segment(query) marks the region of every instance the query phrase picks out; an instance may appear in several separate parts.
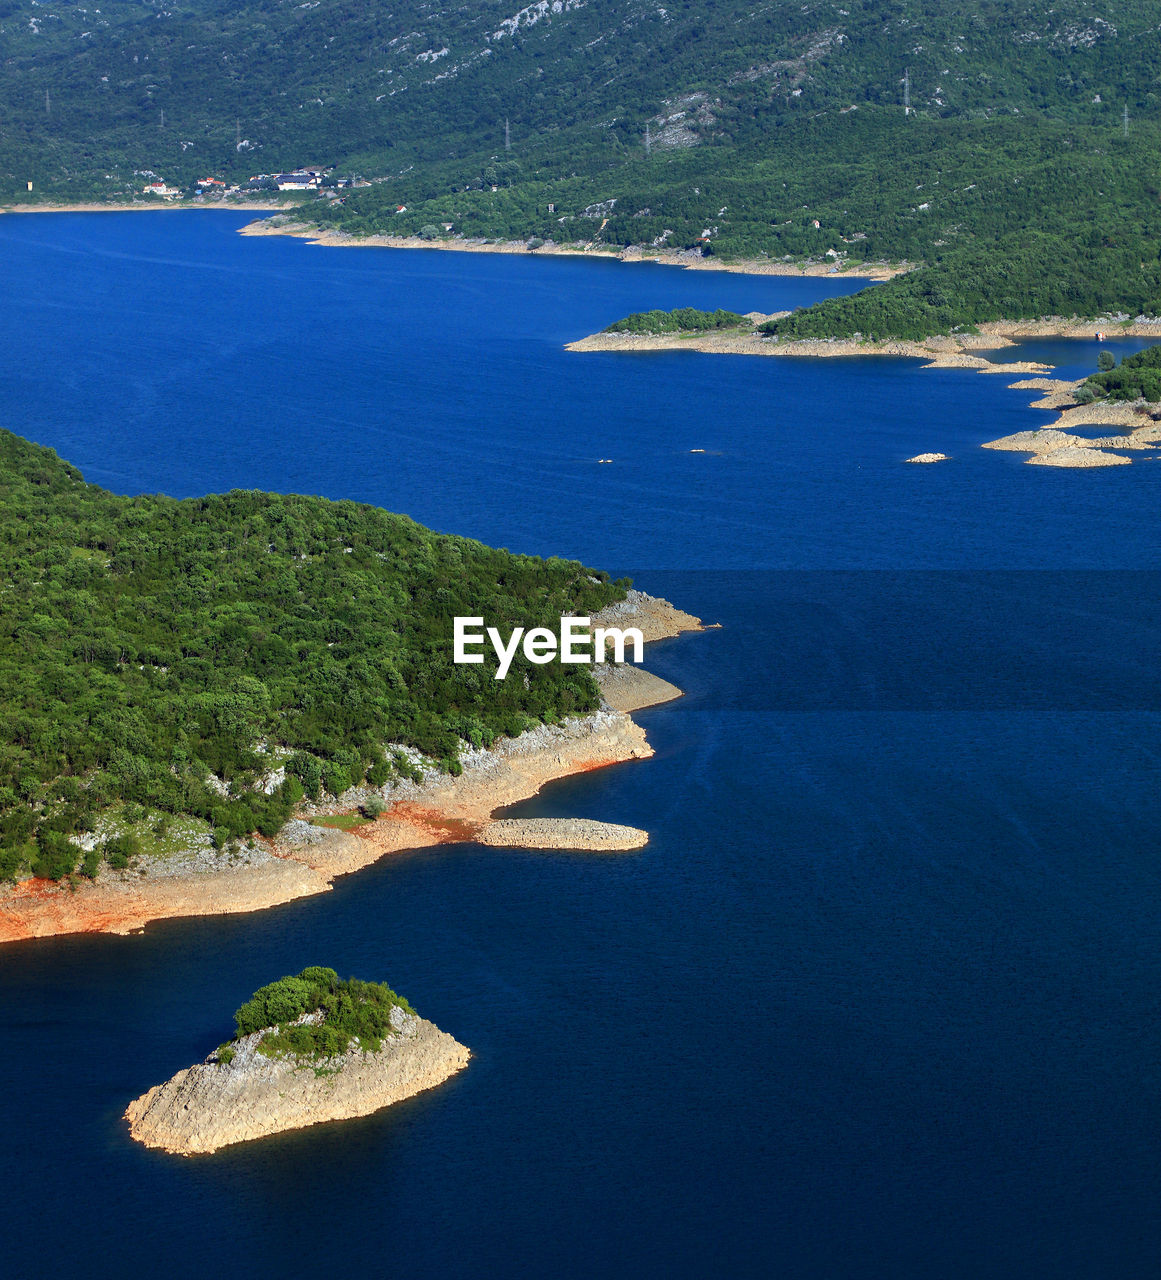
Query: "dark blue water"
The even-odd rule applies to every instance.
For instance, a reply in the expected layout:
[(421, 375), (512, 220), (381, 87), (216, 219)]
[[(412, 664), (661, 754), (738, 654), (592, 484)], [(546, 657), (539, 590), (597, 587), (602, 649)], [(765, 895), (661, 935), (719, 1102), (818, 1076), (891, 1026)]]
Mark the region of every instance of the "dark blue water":
[[(997, 376), (919, 370), (915, 362), (567, 354), (561, 345), (635, 309), (684, 305), (774, 310), (853, 287), (851, 282), (754, 279), (603, 262), (321, 249), (292, 241), (238, 238), (229, 214), (3, 218), (0, 377), (5, 425), (50, 445), (109, 488), (183, 495), (247, 485), (366, 499), (515, 550), (566, 554), (623, 572), (725, 626), (653, 647), (649, 665), (689, 691), (683, 701), (642, 713), (656, 757), (556, 785), (522, 808), (646, 825), (653, 839), (642, 853), (605, 859), (453, 847), (397, 857), (339, 882), (332, 894), (251, 916), (156, 923), (138, 938), (49, 939), (0, 951), (4, 1271), (14, 1275), (395, 1272), (457, 1276), (1138, 1277), (1156, 1269), (1161, 1115), (1159, 543), (1154, 462), (1090, 473), (1034, 468), (977, 444), (1048, 419)], [(373, 1117), (183, 1161), (136, 1148), (118, 1119), (127, 1102), (224, 1038), (233, 1008), (257, 985), (311, 962), (389, 981), (474, 1051), (470, 1069), (440, 1089)], [(1095, 343), (1037, 344), (1034, 351), (1077, 375), (1095, 367)], [(900, 465), (923, 449), (955, 456), (936, 468)]]

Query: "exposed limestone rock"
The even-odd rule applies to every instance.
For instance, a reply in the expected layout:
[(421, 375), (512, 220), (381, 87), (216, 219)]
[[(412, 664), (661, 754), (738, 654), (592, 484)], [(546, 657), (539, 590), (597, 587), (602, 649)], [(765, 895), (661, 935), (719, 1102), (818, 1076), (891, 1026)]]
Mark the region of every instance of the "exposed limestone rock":
[(185, 1069), (130, 1104), (125, 1113), (132, 1137), (144, 1145), (187, 1156), (326, 1121), (365, 1116), (439, 1084), (467, 1065), (470, 1051), (432, 1024), (397, 1008), (390, 1015), (397, 1034), (385, 1041), (379, 1052), (365, 1052), (356, 1046), (341, 1057), (304, 1065), (289, 1057), (267, 1057), (257, 1049), (264, 1032), (258, 1031), (238, 1041), (230, 1063), (219, 1062), (216, 1051), (201, 1064)]
[(704, 630), (702, 620), (677, 608), (668, 601), (630, 588), (625, 600), (609, 605), (592, 618), (594, 627), (638, 627), (646, 643), (675, 636), (686, 631)]
[(1064, 448), (1084, 448), (1088, 442), (1082, 437), (1050, 429), (1024, 431), (983, 444), (982, 448), (1000, 450), (1030, 452), (1038, 454), (1046, 454)]
[(586, 819), (568, 818), (499, 819), (486, 826), (479, 837), (480, 843), (497, 847), (597, 851), (622, 851), (642, 848), (648, 841), (648, 832), (638, 828)]
[(1032, 456), (1025, 461), (1029, 464), (1034, 465), (1074, 468), (1086, 468), (1131, 465), (1132, 459), (1091, 447), (1077, 448), (1072, 446)]
[[(1075, 468), (1085, 468), (1130, 465), (1133, 459), (1105, 451), (1111, 449), (1151, 450), (1154, 446), (1144, 438), (1141, 430), (1126, 435), (1095, 438), (1083, 437), (1049, 428), (1022, 432), (983, 444), (983, 448), (1027, 452), (1034, 455), (1026, 460), (1029, 464)], [(1152, 432), (1147, 426), (1144, 431)]]
[(605, 701), (614, 711), (631, 712), (673, 700), (683, 696), (682, 690), (669, 682), (632, 664), (605, 663), (594, 667), (593, 673)]

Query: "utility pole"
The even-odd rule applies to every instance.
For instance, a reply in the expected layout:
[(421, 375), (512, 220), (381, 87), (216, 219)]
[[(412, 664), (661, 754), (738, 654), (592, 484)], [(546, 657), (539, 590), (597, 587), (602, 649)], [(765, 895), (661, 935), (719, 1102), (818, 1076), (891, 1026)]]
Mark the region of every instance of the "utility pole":
[(651, 155), (651, 137), (649, 123), (646, 121), (645, 132), (645, 137), (644, 142), (645, 152), (647, 156)]
[(160, 114), (160, 121), (159, 128), (164, 131), (165, 125), (165, 114), (164, 109), (161, 109)]
[(240, 151), (241, 144), (240, 121), (236, 119), (236, 151)]
[(48, 89), (46, 87), (45, 94), (45, 106), (46, 116), (51, 116), (50, 94)]
[(904, 100), (905, 116), (909, 116), (910, 112), (910, 70), (906, 67), (904, 79)]
[(1123, 108), (1123, 128), (1124, 136), (1127, 138), (1129, 134), (1129, 117), (1127, 104), (1125, 104)]
[(505, 123), (505, 151), (510, 152), (511, 148), (510, 129), (509, 120), (506, 116)]

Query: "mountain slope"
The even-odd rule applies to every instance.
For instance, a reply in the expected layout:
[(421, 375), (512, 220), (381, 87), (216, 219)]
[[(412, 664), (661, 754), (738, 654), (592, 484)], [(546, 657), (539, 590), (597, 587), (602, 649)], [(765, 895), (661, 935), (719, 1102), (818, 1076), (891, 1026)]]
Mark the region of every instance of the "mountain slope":
[(4, 121), (0, 198), (77, 196), (139, 192), (147, 174), (185, 185), (210, 173), (233, 181), (306, 163), (374, 179), (368, 188), (325, 193), (303, 216), (349, 232), (454, 235), (677, 247), (730, 257), (900, 259), (927, 264), (923, 272), (864, 297), (786, 322), (787, 330), (918, 334), (1002, 316), (1160, 310), (1157, 152), (1161, 149), (1161, 15), (1145, 0), (826, 0), (544, 0), (517, 10), (510, 0), (458, 5), (413, 0), (372, 7), (354, 0), (181, 0), (172, 7), (140, 0), (110, 0), (99, 10), (21, 0), (0, 0), (0, 107)]
[(410, 0), (375, 7), (356, 0), (262, 0), (238, 6), (225, 0), (185, 0), (164, 6), (139, 0), (105, 0), (100, 9), (27, 0), (5, 0), (0, 6), (0, 103), (5, 117), (3, 176), (15, 191), (29, 178), (55, 185), (69, 175), (100, 184), (110, 172), (129, 186), (135, 167), (185, 182), (209, 169), (234, 177), (306, 163), (352, 165), (383, 173), (407, 163), (458, 160), (502, 150), (506, 118), (518, 152), (545, 147), (563, 158), (643, 146), (647, 121), (654, 146), (754, 144), (793, 120), (846, 106), (901, 105), (906, 74), (914, 108), (938, 116), (1044, 112), (1084, 119), (1154, 112), (1160, 42), (1157, 15), (1146, 3), (1045, 2), (849, 0), (841, 4), (777, 0), (543, 0), (519, 10), (508, 0), (456, 5)]

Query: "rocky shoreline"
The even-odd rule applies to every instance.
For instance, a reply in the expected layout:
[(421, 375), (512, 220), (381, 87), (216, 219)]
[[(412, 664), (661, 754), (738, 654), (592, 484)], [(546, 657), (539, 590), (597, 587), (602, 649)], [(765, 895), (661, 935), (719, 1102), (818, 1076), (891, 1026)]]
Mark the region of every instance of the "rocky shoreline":
[[(784, 340), (740, 331), (654, 335), (599, 333), (566, 345), (575, 352), (685, 350), (707, 353), (816, 358), (900, 356), (924, 359), (924, 369), (971, 368), (981, 373), (1008, 375), (1016, 373), (1040, 375), (1011, 383), (1010, 387), (1044, 392), (1030, 407), (1057, 411), (1056, 421), (1038, 430), (1027, 431), (982, 444), (981, 448), (1027, 452), (1027, 464), (1066, 468), (1091, 468), (1129, 465), (1134, 459), (1112, 449), (1145, 455), (1161, 447), (1161, 428), (1144, 401), (1080, 405), (1075, 398), (1080, 383), (1050, 379), (1050, 365), (1029, 361), (998, 363), (978, 353), (1012, 346), (1029, 337), (1092, 338), (1095, 322), (1051, 317), (1037, 322), (995, 322), (979, 326), (979, 333), (936, 337), (915, 341), (893, 340), (876, 342), (832, 339)], [(1149, 336), (1161, 340), (1161, 320), (1116, 325), (1116, 336)], [(1106, 425), (1130, 428), (1124, 433), (1092, 438), (1066, 432), (1066, 427)], [(951, 460), (945, 454), (931, 450), (903, 460), (908, 463), (932, 463)], [(755, 325), (788, 313), (750, 314)]]
[(911, 263), (857, 263), (838, 265), (831, 260), (800, 263), (753, 259), (725, 262), (693, 250), (676, 250), (637, 246), (619, 248), (588, 241), (562, 243), (546, 242), (533, 250), (526, 240), (498, 241), (450, 236), (436, 239), (380, 234), (362, 236), (288, 219), (284, 220), (262, 219), (240, 228), (240, 234), (251, 236), (288, 236), (326, 247), (412, 249), (478, 253), (593, 257), (626, 262), (650, 262), (696, 270), (779, 276), (845, 276), (876, 281), (886, 280), (914, 269)]
[(696, 250), (677, 250), (638, 245), (624, 247), (608, 246), (594, 241), (548, 242), (531, 249), (527, 240), (495, 241), (450, 235), (439, 239), (383, 234), (360, 236), (296, 220), (288, 215), (293, 205), (246, 199), (223, 201), (183, 202), (141, 201), (109, 202), (95, 201), (20, 203), (0, 206), (0, 214), (179, 211), (185, 209), (214, 209), (260, 213), (266, 216), (239, 229), (241, 234), (251, 236), (289, 236), (327, 247), (417, 249), (478, 253), (533, 254), (540, 256), (587, 256), (627, 262), (651, 262), (696, 270), (779, 276), (828, 277), (838, 275), (881, 282), (914, 269), (915, 264), (904, 262), (837, 262), (832, 259), (789, 262), (760, 258), (725, 262)]
[[(1015, 322), (998, 322), (980, 326), (979, 333), (932, 337), (924, 340), (800, 339), (772, 337), (756, 331), (731, 330), (676, 334), (597, 333), (567, 344), (566, 349), (573, 352), (686, 350), (709, 354), (739, 354), (778, 357), (839, 358), (855, 356), (878, 357), (909, 357), (923, 359), (925, 368), (973, 368), (986, 373), (1045, 373), (1051, 367), (1039, 362), (1016, 362), (1000, 365), (977, 353), (1015, 345), (1021, 337), (1049, 335), (1032, 326)], [(1092, 336), (1092, 325), (1061, 321), (1052, 331), (1060, 336)], [(755, 312), (746, 316), (755, 326), (788, 315), (788, 311), (766, 314)], [(1161, 337), (1161, 322), (1146, 331)]]
[[(372, 796), (371, 788), (357, 788), (286, 823), (274, 841), (260, 840), (233, 860), (222, 851), (194, 850), (175, 859), (146, 860), (138, 870), (104, 871), (97, 880), (70, 885), (31, 879), (0, 891), (0, 943), (79, 932), (135, 933), (152, 920), (182, 916), (228, 914), (259, 910), (330, 890), (336, 877), (360, 870), (386, 854), (482, 838), (496, 811), (531, 797), (550, 781), (653, 755), (643, 729), (630, 718), (625, 706), (635, 710), (681, 695), (674, 685), (627, 666), (623, 676), (614, 675), (601, 710), (554, 725), (545, 725), (462, 756), (463, 775), (456, 777), (428, 768), (421, 781), (401, 781), (377, 794), (386, 807), (380, 818), (347, 831), (312, 825), (309, 818), (350, 812)], [(594, 625), (639, 626), (647, 642), (702, 628), (700, 620), (657, 598), (632, 590), (626, 601), (610, 606), (594, 619)], [(601, 836), (593, 848), (609, 848)]]
[[(985, 373), (1047, 373), (1052, 366), (1033, 361), (999, 364), (978, 353), (1010, 347), (1029, 337), (1092, 338), (1099, 324), (1089, 320), (1050, 318), (1038, 321), (996, 321), (980, 325), (976, 333), (935, 336), (920, 340), (820, 339), (799, 339), (768, 336), (755, 331), (730, 330), (667, 334), (595, 333), (565, 345), (572, 352), (684, 350), (710, 354), (739, 354), (781, 357), (835, 358), (852, 357), (911, 357), (925, 360), (924, 368), (973, 368)], [(1161, 319), (1116, 325), (1115, 336), (1147, 336), (1161, 339)], [(751, 313), (747, 317), (755, 326), (787, 316), (790, 312)]]
[[(983, 448), (1027, 453), (1026, 463), (1030, 465), (1083, 469), (1130, 465), (1138, 455), (1155, 454), (1161, 447), (1161, 423), (1155, 418), (1156, 408), (1143, 401), (1078, 403), (1075, 396), (1084, 379), (1074, 382), (1048, 378), (1032, 378), (1010, 384), (1013, 390), (1036, 390), (1042, 394), (1030, 404), (1032, 408), (1050, 410), (1057, 414), (1055, 421), (1040, 428), (1016, 433), (982, 444)], [(1103, 436), (1083, 436), (1068, 430), (1088, 426), (1111, 426), (1125, 428), (1120, 432)]]
[(165, 201), (137, 201), (117, 203), (94, 201), (66, 202), (52, 202), (40, 204), (13, 204), (0, 206), (0, 214), (77, 213), (102, 212), (118, 213), (133, 212), (169, 212), (193, 209), (214, 209), (239, 212), (260, 212), (270, 216), (280, 213), (285, 206), (275, 202), (242, 199), (238, 200), (215, 200), (196, 203), (176, 203)]
[(426, 1020), (397, 1007), (390, 1012), (394, 1032), (377, 1051), (365, 1051), (354, 1044), (345, 1054), (319, 1062), (301, 1063), (288, 1056), (267, 1057), (257, 1048), (266, 1031), (252, 1033), (231, 1046), (234, 1054), (227, 1060), (216, 1051), (203, 1062), (181, 1071), (130, 1104), (125, 1113), (131, 1136), (142, 1145), (185, 1156), (210, 1153), (226, 1146), (324, 1122), (365, 1116), (438, 1085), (468, 1065), (470, 1051)]

